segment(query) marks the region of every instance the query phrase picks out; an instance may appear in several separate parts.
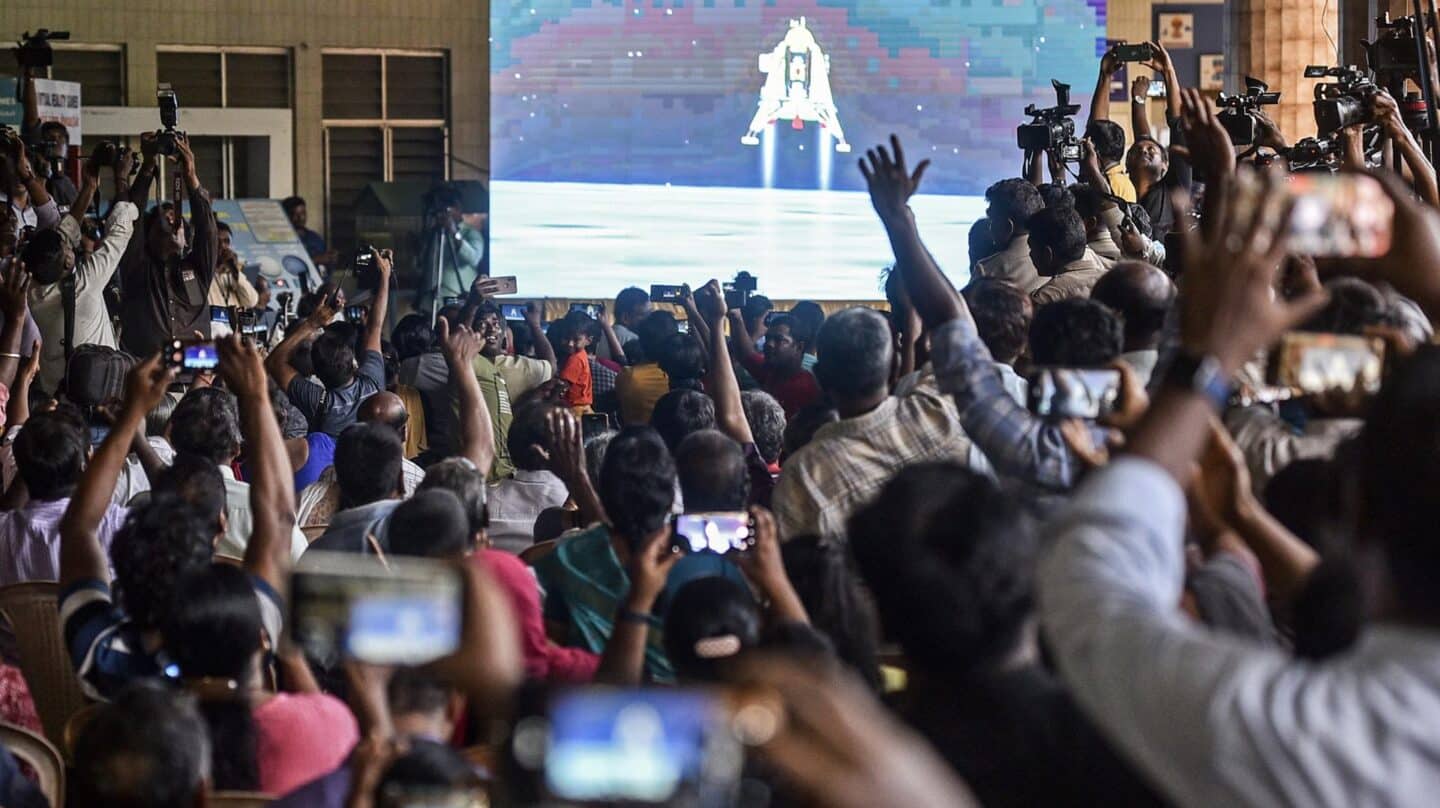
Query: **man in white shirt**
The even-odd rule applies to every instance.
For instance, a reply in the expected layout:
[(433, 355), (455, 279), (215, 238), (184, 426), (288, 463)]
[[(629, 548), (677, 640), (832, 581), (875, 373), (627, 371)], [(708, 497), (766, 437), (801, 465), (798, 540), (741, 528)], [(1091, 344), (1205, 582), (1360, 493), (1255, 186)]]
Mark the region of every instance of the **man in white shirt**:
[(517, 553), (534, 544), (534, 527), (539, 514), (549, 508), (563, 505), (569, 497), (567, 487), (549, 468), (552, 443), (547, 426), (547, 417), (553, 407), (541, 404), (533, 404), (518, 411), (507, 436), (508, 449), (516, 468), (513, 476), (502, 480), (490, 487), (487, 497), (489, 520), (488, 536), (496, 549)]
[(44, 337), (39, 379), (42, 390), (55, 391), (65, 372), (65, 277), (73, 274), (75, 301), (73, 330), (74, 346), (91, 344), (114, 348), (119, 345), (104, 301), (104, 289), (111, 279), (129, 242), (138, 213), (137, 207), (129, 201), (119, 200), (113, 204), (105, 223), (105, 235), (96, 250), (77, 262), (74, 253), (80, 242), (79, 225), (73, 217), (66, 215), (55, 229), (38, 233), (26, 246), (24, 259), (34, 281), (29, 293), (29, 308)]

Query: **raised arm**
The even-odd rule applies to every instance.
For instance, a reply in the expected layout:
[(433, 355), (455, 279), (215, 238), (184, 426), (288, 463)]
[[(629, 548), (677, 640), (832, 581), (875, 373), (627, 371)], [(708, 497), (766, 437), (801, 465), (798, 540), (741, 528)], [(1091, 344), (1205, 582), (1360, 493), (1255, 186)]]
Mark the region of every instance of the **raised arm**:
[(31, 387), (35, 378), (38, 374), (41, 355), (42, 342), (36, 339), (30, 347), (30, 353), (26, 357), (17, 374), (14, 385), (10, 387), (5, 426), (11, 428), (24, 424), (30, 418), (30, 406), (29, 399)]
[(1436, 171), (1426, 158), (1420, 146), (1404, 123), (1395, 100), (1387, 92), (1381, 91), (1374, 99), (1374, 116), (1389, 136), (1397, 154), (1410, 169), (1415, 190), (1421, 199), (1433, 206), (1440, 207), (1440, 188), (1437, 184)]
[[(201, 186), (197, 171), (196, 161), (187, 137), (176, 134), (176, 157), (189, 198), (193, 241), (191, 256), (195, 271), (201, 282), (202, 288), (207, 292), (213, 284), (219, 253), (218, 231), (209, 192)], [(180, 205), (178, 198), (174, 204)]]
[(710, 362), (706, 383), (706, 390), (714, 401), (717, 427), (723, 432), (743, 446), (754, 442), (754, 437), (744, 413), (740, 389), (725, 340), (724, 325), (726, 314), (724, 296), (718, 281), (712, 279), (697, 294), (697, 317), (708, 321)]
[(158, 172), (157, 140), (155, 132), (146, 132), (141, 134), (141, 167), (134, 181), (128, 188), (128, 198), (143, 210), (150, 193), (151, 186)]
[(558, 407), (552, 409), (547, 415), (547, 430), (551, 445), (550, 470), (565, 484), (571, 500), (577, 507), (579, 524), (584, 525), (597, 524), (605, 519), (604, 510), (588, 473), (583, 441), (583, 431), (580, 421), (570, 409)]
[[(52, 201), (43, 181), (34, 171), (27, 154), (23, 141), (12, 133), (10, 145), (18, 179), (25, 187), (29, 195), (31, 205), (37, 212), (37, 220), (41, 208), (48, 206)], [(47, 229), (46, 223), (42, 221), (38, 223), (40, 229)], [(53, 226), (53, 219), (48, 226)]]
[(607, 643), (596, 674), (596, 681), (616, 685), (637, 685), (642, 681), (646, 646), (651, 625), (651, 613), (655, 603), (664, 587), (670, 571), (679, 560), (680, 554), (671, 545), (671, 531), (667, 525), (646, 541), (640, 549), (634, 552), (627, 567), (629, 591), (613, 623), (612, 633)]
[[(74, 220), (77, 225), (83, 224), (86, 215), (93, 202), (99, 186), (101, 164), (96, 161), (97, 154), (99, 146), (83, 164), (81, 181), (77, 195), (70, 208), (68, 215)], [(117, 194), (116, 199), (120, 198)]]
[(1092, 124), (1100, 120), (1108, 120), (1110, 116), (1110, 84), (1114, 77), (1124, 65), (1117, 57), (1113, 46), (1101, 57), (1096, 85), (1092, 97), (1086, 129)]
[(472, 330), (462, 324), (453, 328), (442, 317), (437, 324), (439, 336), (449, 369), (449, 380), (458, 398), (461, 434), (461, 456), (473, 462), (481, 474), (488, 476), (495, 459), (494, 431), (489, 411), (485, 404), (473, 364), (480, 352), (481, 340)]
[(5, 321), (0, 331), (0, 383), (8, 387), (13, 385), (20, 358), (20, 346), (28, 310), (28, 292), (31, 278), (19, 256), (15, 256), (9, 269), (0, 280), (0, 310), (4, 313)]
[(767, 613), (772, 622), (810, 623), (807, 612), (785, 569), (778, 538), (778, 529), (773, 514), (763, 507), (755, 506), (749, 510), (755, 527), (755, 543), (750, 552), (740, 555), (737, 560), (738, 565), (768, 604)]
[(1167, 50), (1157, 41), (1150, 41), (1153, 57), (1151, 61), (1144, 64), (1154, 70), (1162, 79), (1166, 86), (1167, 121), (1172, 121), (1180, 115), (1181, 109), (1181, 86), (1172, 60)]
[(266, 582), (278, 592), (284, 593), (291, 561), (291, 541), (296, 518), (294, 478), (278, 421), (270, 405), (267, 379), (260, 353), (254, 344), (234, 334), (215, 341), (221, 359), (219, 369), (229, 390), (237, 396), (242, 434), (251, 471), (250, 498), (253, 526), (246, 548), (243, 564), (247, 571)]
[(1134, 141), (1144, 137), (1153, 138), (1153, 133), (1148, 114), (1148, 87), (1150, 79), (1143, 77), (1137, 77), (1132, 85), (1129, 103), (1131, 113), (1132, 133)]
[(682, 306), (687, 314), (687, 322), (692, 323), (693, 335), (705, 351), (709, 352), (711, 346), (710, 341), (709, 326), (697, 307), (695, 296), (689, 285), (685, 284), (683, 288)]
[(298, 377), (298, 373), (290, 362), (295, 351), (307, 338), (322, 328), (335, 317), (338, 291), (333, 293), (320, 301), (308, 317), (293, 324), (286, 336), (265, 359), (265, 369), (274, 378), (281, 389), (288, 391), (291, 382)]
[[(753, 363), (763, 360), (763, 357), (756, 348), (755, 343), (744, 320), (743, 310), (735, 309), (728, 312), (731, 341), (736, 354), (742, 363)], [(721, 299), (723, 306), (723, 292)]]
[(623, 366), (628, 364), (623, 346), (614, 330), (613, 323), (613, 313), (607, 310), (601, 312), (599, 321), (613, 361)]
[(60, 525), (60, 587), (62, 591), (81, 580), (109, 581), (109, 560), (97, 537), (97, 530), (109, 504), (117, 481), (125, 462), (134, 433), (140, 428), (146, 415), (166, 394), (176, 371), (163, 365), (160, 356), (156, 355), (132, 369), (127, 378), (124, 400), (111, 431), (92, 456), (70, 501)]
[(389, 300), (391, 289), (391, 279), (393, 255), (390, 250), (375, 250), (373, 254), (379, 281), (369, 315), (366, 320), (363, 347), (366, 352), (380, 352), (382, 345), (382, 333), (387, 320)]
[(531, 333), (532, 341), (535, 348), (536, 358), (549, 363), (556, 374), (559, 370), (558, 359), (552, 344), (549, 340), (542, 323), (542, 306), (538, 302), (532, 301), (526, 304), (524, 318)]

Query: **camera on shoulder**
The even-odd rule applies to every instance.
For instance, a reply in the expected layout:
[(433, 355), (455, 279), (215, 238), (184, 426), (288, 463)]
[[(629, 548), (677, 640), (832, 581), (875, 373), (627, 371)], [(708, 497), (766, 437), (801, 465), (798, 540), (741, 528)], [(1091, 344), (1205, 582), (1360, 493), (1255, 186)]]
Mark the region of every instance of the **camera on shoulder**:
[(1081, 158), (1081, 144), (1075, 133), (1074, 116), (1080, 111), (1080, 105), (1070, 103), (1070, 86), (1052, 78), (1051, 83), (1055, 90), (1057, 101), (1056, 105), (1050, 108), (1038, 109), (1032, 103), (1025, 108), (1024, 113), (1035, 120), (1017, 127), (1017, 146), (1023, 150), (1030, 152), (1049, 152), (1057, 154), (1063, 162), (1078, 163)]

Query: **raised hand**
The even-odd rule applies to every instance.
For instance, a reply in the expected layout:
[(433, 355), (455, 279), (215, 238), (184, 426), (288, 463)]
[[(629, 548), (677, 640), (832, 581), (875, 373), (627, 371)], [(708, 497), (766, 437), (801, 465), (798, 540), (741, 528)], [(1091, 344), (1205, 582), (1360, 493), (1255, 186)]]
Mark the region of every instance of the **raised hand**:
[(550, 447), (549, 458), (550, 471), (568, 484), (587, 476), (586, 457), (583, 445), (583, 431), (579, 420), (570, 409), (554, 408), (546, 416), (546, 424)]
[(340, 305), (339, 300), (340, 293), (338, 289), (328, 294), (324, 294), (308, 318), (311, 325), (317, 328), (322, 328), (333, 321), (338, 311)]
[(38, 373), (41, 358), (42, 340), (36, 339), (32, 344), (30, 353), (25, 358), (19, 370), (20, 378), (27, 383), (33, 380)]
[(681, 557), (681, 553), (671, 545), (671, 530), (668, 525), (650, 537), (642, 548), (632, 553), (627, 569), (630, 585), (627, 608), (637, 613), (648, 613), (664, 587), (670, 572)]
[(219, 372), (226, 382), (227, 388), (239, 398), (268, 396), (268, 384), (263, 358), (255, 345), (248, 340), (244, 340), (234, 334), (214, 340), (219, 356)]
[(463, 324), (452, 327), (446, 318), (440, 318), (437, 323), (438, 336), (443, 351), (448, 361), (459, 367), (469, 367), (480, 353), (484, 342), (478, 334)]
[(188, 137), (184, 133), (176, 132), (174, 136), (175, 146), (175, 156), (181, 167), (188, 172), (193, 172), (195, 168), (195, 159), (193, 151), (188, 141)]
[(0, 310), (8, 320), (14, 321), (25, 318), (28, 304), (28, 292), (31, 282), (31, 276), (18, 256), (14, 256), (13, 265), (7, 273), (0, 277)]
[(925, 172), (931, 163), (928, 159), (921, 161), (912, 173), (908, 170), (902, 146), (897, 136), (892, 134), (890, 139), (894, 156), (881, 145), (867, 151), (867, 156), (859, 161), (860, 170), (868, 185), (872, 203), (882, 220), (898, 215), (906, 210), (909, 199), (917, 192)]
[(712, 328), (718, 328), (718, 324), (723, 321), (726, 316), (726, 306), (722, 288), (718, 280), (712, 278), (695, 294), (695, 303), (700, 314), (706, 321), (712, 324)]
[(1137, 76), (1132, 80), (1131, 91), (1132, 99), (1143, 99), (1148, 98), (1149, 87), (1151, 83), (1151, 78), (1146, 76)]
[(176, 368), (167, 366), (161, 360), (161, 354), (157, 354), (137, 365), (128, 373), (125, 386), (125, 406), (133, 409), (142, 415), (154, 409), (166, 395), (176, 373)]
[(1192, 163), (1212, 182), (1220, 180), (1235, 172), (1236, 154), (1232, 142), (1211, 101), (1198, 90), (1184, 87), (1181, 91), (1181, 125), (1184, 130)]

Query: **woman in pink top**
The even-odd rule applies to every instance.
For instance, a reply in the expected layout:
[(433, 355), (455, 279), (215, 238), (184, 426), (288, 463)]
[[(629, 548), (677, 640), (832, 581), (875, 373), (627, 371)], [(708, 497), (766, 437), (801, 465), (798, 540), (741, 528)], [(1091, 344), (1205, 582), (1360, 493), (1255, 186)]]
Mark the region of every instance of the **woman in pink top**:
[(303, 665), (291, 666), (304, 673), (289, 683), (308, 692), (273, 693), (263, 689), (262, 664), (268, 638), (255, 588), (246, 573), (237, 567), (216, 564), (187, 576), (177, 587), (175, 608), (163, 630), (165, 652), (185, 686), (199, 695), (212, 740), (212, 776), (215, 789), (259, 791), (274, 795), (283, 794), (338, 767), (358, 741), (357, 721), (343, 702), (320, 692)]
[(583, 649), (562, 647), (550, 640), (546, 634), (536, 578), (528, 566), (516, 556), (499, 550), (482, 549), (472, 555), (473, 562), (487, 570), (507, 595), (516, 620), (524, 658), (526, 675), (528, 679), (576, 683), (592, 681), (599, 663), (599, 656)]

